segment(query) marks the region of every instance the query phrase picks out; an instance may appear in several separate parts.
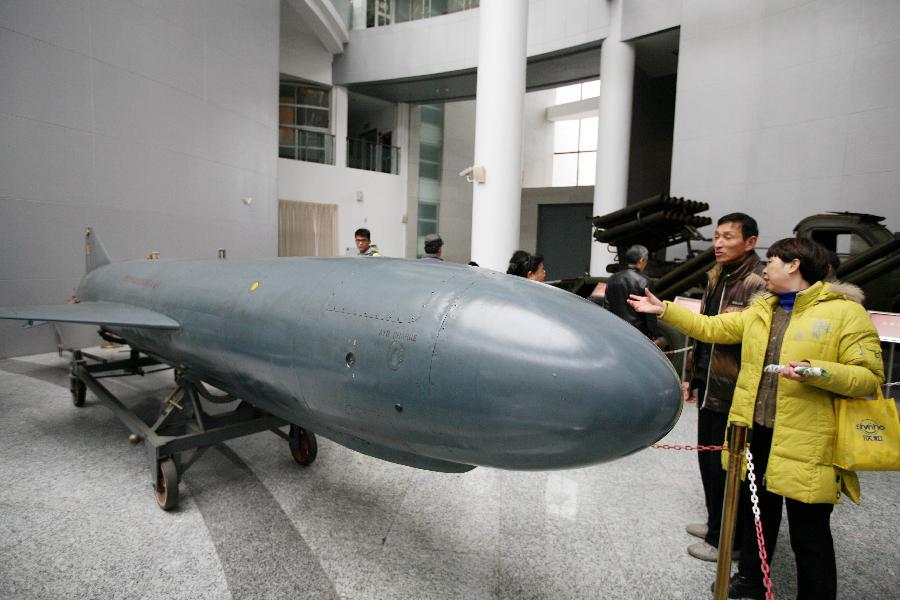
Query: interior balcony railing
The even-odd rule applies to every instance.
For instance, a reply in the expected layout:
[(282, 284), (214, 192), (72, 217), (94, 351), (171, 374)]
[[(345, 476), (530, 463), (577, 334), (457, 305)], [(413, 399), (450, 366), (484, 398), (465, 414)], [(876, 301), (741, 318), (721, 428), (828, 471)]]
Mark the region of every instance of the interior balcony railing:
[(322, 132), (311, 131), (290, 125), (279, 125), (279, 157), (331, 165), (335, 164), (334, 145), (335, 140), (334, 135)]
[(378, 144), (362, 139), (347, 138), (347, 166), (353, 168), (385, 173), (397, 174), (400, 156), (400, 147), (383, 144)]

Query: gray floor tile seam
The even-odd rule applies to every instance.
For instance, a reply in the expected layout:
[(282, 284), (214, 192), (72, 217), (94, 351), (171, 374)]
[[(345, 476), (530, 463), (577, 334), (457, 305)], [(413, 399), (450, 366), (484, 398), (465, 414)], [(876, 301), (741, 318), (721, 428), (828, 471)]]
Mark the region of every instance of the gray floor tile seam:
[[(498, 555), (501, 559), (506, 558), (515, 558), (516, 554), (521, 554), (520, 550), (524, 544), (518, 540), (533, 541), (543, 541), (548, 535), (544, 533), (539, 534), (523, 533), (501, 533), (498, 545)], [(614, 540), (613, 531), (609, 526), (602, 525), (603, 535), (598, 539), (605, 540)], [(616, 543), (605, 544), (605, 548), (613, 548), (621, 559), (621, 553), (618, 552)], [(558, 536), (552, 535), (551, 537), (555, 538)]]
[[(499, 555), (497, 550), (486, 551), (478, 549), (461, 550), (445, 546), (417, 543), (400, 542), (396, 536), (390, 536), (391, 532), (396, 530), (395, 525), (404, 517), (402, 507), (407, 504), (408, 498), (420, 482), (420, 477), (410, 477), (403, 480), (407, 482), (398, 502), (399, 509), (392, 512), (392, 517), (384, 536), (372, 538), (374, 542), (363, 543), (361, 547), (368, 547), (373, 549), (383, 569), (388, 555), (396, 553), (412, 552), (417, 553), (422, 552), (462, 558), (474, 557), (485, 560), (493, 560), (493, 568), (494, 578), (498, 576), (496, 571), (499, 566)], [(338, 533), (331, 539), (342, 539), (347, 542), (360, 546), (360, 540), (351, 534), (345, 535)], [(373, 571), (359, 584), (371, 588), (378, 572)], [(367, 599), (379, 596), (364, 595), (366, 596), (352, 596), (354, 598)], [(341, 598), (350, 598), (351, 596), (344, 596)]]
[[(293, 525), (298, 534), (312, 547), (303, 534), (303, 523), (297, 523), (293, 511), (286, 510), (279, 499), (280, 491), (269, 486), (267, 480), (271, 474), (268, 467), (264, 468), (260, 473), (254, 466), (254, 460), (244, 455), (239, 448), (234, 448), (226, 443), (231, 451), (240, 458), (257, 479), (262, 487), (266, 490), (277, 504), (281, 506), (287, 518)], [(387, 537), (397, 517), (396, 513), (384, 535), (373, 538), (374, 541), (368, 543), (371, 548), (379, 552), (383, 551)], [(356, 544), (360, 542), (358, 536), (331, 532), (329, 538)], [(404, 496), (408, 491), (411, 483), (411, 477), (404, 492)], [(321, 494), (324, 490), (320, 488), (316, 491)], [(340, 484), (332, 487), (341, 488)]]
[[(402, 511), (402, 509), (406, 503), (415, 484), (419, 482), (419, 477), (410, 477), (405, 480), (406, 484), (400, 497), (398, 504)], [(393, 530), (400, 517), (401, 511), (399, 510), (394, 512), (382, 539), (382, 545), (386, 545), (391, 533)]]
[[(189, 511), (193, 510), (198, 512), (202, 517), (202, 513), (191, 497), (188, 481), (184, 481), (184, 490), (187, 494), (182, 494), (179, 511)], [(47, 379), (42, 377), (34, 377), (35, 379), (56, 385), (61, 385), (61, 381), (55, 380), (47, 381)], [(30, 377), (32, 374), (28, 372), (17, 372), (16, 375)], [(60, 512), (57, 506), (46, 506), (46, 509), (51, 509), (56, 512)], [(153, 498), (150, 494), (152, 486), (148, 485), (148, 497)], [(97, 509), (101, 515), (106, 513), (101, 509)], [(34, 507), (34, 501), (30, 504)], [(63, 511), (65, 514), (69, 511)]]
[[(306, 540), (291, 518), (284, 510), (277, 498), (247, 462), (233, 449), (226, 443), (218, 444), (219, 448), (213, 447), (219, 451), (226, 460), (253, 478), (256, 487), (270, 499), (273, 506), (278, 507), (284, 520), (289, 523), (293, 531), (293, 535), (289, 536), (294, 542), (307, 550), (308, 559), (316, 564), (329, 583), (333, 597), (337, 597), (337, 593), (334, 588), (334, 581), (326, 573), (319, 560), (318, 555)], [(212, 513), (203, 507), (204, 502), (194, 502), (208, 530), (221, 566), (225, 573), (230, 573), (229, 568), (225, 563), (229, 561), (227, 557), (229, 549), (224, 547), (216, 540), (208, 521), (212, 517)], [(286, 580), (294, 580), (295, 574), (282, 562), (276, 562), (277, 571), (284, 574)], [(232, 594), (234, 593), (232, 583), (226, 574), (227, 587)], [(247, 486), (245, 481), (242, 489), (246, 490)]]

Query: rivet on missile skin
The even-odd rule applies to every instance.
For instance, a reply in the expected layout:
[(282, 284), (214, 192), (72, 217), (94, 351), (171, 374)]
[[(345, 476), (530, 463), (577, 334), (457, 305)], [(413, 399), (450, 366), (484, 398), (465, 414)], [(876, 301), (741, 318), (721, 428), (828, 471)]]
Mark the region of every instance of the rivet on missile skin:
[(259, 286), (260, 285), (258, 281), (256, 281), (250, 286), (249, 291), (251, 291), (252, 292), (257, 290)]
[(398, 404), (395, 404), (395, 409), (398, 413), (402, 413), (403, 409), (402, 405)]
[(355, 356), (352, 352), (348, 352), (345, 359), (348, 368), (352, 368), (355, 362)]
[(137, 445), (143, 441), (143, 438), (137, 433), (133, 433), (129, 435), (128, 439), (129, 443), (133, 445)]

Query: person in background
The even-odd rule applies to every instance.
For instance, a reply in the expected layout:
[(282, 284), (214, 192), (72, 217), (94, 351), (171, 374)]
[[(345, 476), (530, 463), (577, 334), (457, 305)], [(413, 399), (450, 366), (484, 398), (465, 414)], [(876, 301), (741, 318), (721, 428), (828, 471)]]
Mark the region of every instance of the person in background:
[[(771, 560), (775, 550), (784, 504), (787, 512), (791, 546), (796, 559), (798, 600), (834, 600), (837, 595), (836, 563), (830, 521), (833, 505), (841, 502), (841, 492), (858, 504), (861, 490), (855, 473), (834, 467), (832, 458), (835, 439), (834, 397), (866, 397), (875, 394), (885, 378), (878, 334), (862, 303), (862, 291), (850, 284), (824, 282), (829, 269), (827, 252), (818, 244), (805, 239), (787, 238), (777, 241), (766, 251), (769, 261), (762, 274), (770, 293), (757, 295), (746, 310), (711, 316), (695, 314), (685, 308), (659, 300), (648, 291), (646, 297), (632, 296), (630, 304), (638, 312), (653, 313), (693, 338), (709, 343), (742, 344), (742, 362), (727, 423), (747, 426), (757, 485), (759, 508), (766, 553)], [(738, 570), (729, 582), (728, 598), (765, 599), (766, 595), (747, 479), (742, 486), (743, 535)], [(825, 370), (819, 377), (803, 371), (800, 367), (813, 367)], [(780, 365), (775, 372), (764, 368), (769, 365)]]
[(825, 280), (829, 282), (833, 282), (837, 281), (837, 276), (836, 274), (841, 264), (839, 255), (834, 251), (826, 249), (828, 256), (829, 269)]
[(444, 243), (439, 234), (433, 233), (425, 236), (424, 241), (424, 248), (425, 254), (420, 260), (439, 261), (443, 262), (442, 251)]
[[(752, 297), (765, 291), (765, 283), (761, 275), (763, 266), (755, 250), (758, 237), (758, 226), (755, 219), (743, 213), (732, 213), (719, 218), (714, 235), (715, 266), (708, 272), (708, 281), (701, 301), (701, 313), (709, 316), (740, 311), (748, 306)], [(725, 435), (728, 415), (741, 362), (741, 347), (739, 339), (736, 343), (712, 344), (696, 341), (689, 359), (685, 391), (695, 390), (699, 405), (698, 416), (698, 445), (721, 445)], [(717, 560), (724, 489), (726, 476), (720, 465), (721, 451), (702, 451), (697, 453), (707, 515), (706, 522), (688, 524), (687, 533), (703, 539), (687, 547), (688, 554), (698, 559), (713, 562)], [(737, 548), (740, 543), (740, 532), (734, 541)], [(736, 531), (741, 532), (739, 523)]]
[(511, 257), (509, 265), (507, 270), (507, 274), (515, 275), (539, 282), (544, 282), (546, 278), (546, 274), (543, 257), (539, 255), (533, 255), (523, 250), (516, 250)]
[(519, 271), (520, 271), (523, 265), (527, 266), (526, 262), (531, 254), (523, 250), (517, 250), (510, 256), (508, 268), (506, 273), (508, 274), (520, 276), (524, 276), (524, 273), (520, 275)]
[(652, 282), (644, 273), (649, 259), (649, 250), (643, 245), (633, 245), (626, 251), (624, 257), (627, 267), (615, 273), (609, 278), (605, 293), (605, 304), (607, 309), (638, 329), (646, 336), (660, 346), (665, 340), (660, 334), (655, 315), (635, 312), (628, 304), (630, 294), (642, 294), (645, 289), (653, 291)]
[(380, 256), (380, 253), (376, 245), (371, 243), (371, 235), (369, 229), (364, 228), (360, 228), (355, 231), (355, 242), (359, 257), (360, 256)]

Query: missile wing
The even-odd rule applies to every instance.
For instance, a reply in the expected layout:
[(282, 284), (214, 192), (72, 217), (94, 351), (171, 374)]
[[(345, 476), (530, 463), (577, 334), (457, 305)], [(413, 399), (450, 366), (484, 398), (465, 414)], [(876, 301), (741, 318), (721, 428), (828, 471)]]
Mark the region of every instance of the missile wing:
[(366, 454), (394, 462), (437, 471), (462, 472), (479, 465), (511, 469), (559, 469), (594, 464), (630, 454), (659, 440), (675, 425), (682, 407), (679, 379), (664, 355), (634, 328), (589, 301), (548, 286), (485, 269), (392, 258), (303, 258), (111, 261), (89, 229), (86, 246), (86, 273), (77, 292), (81, 304), (48, 307), (0, 308), (0, 318), (94, 323), (144, 353), (176, 367), (183, 376), (210, 384), (281, 419)]
[(31, 321), (66, 322), (84, 324), (94, 324), (106, 326), (124, 326), (168, 330), (179, 329), (180, 323), (162, 314), (142, 307), (119, 303), (99, 301), (95, 302), (82, 302), (53, 305), (37, 305), (26, 307), (3, 307), (3, 314), (0, 318)]

